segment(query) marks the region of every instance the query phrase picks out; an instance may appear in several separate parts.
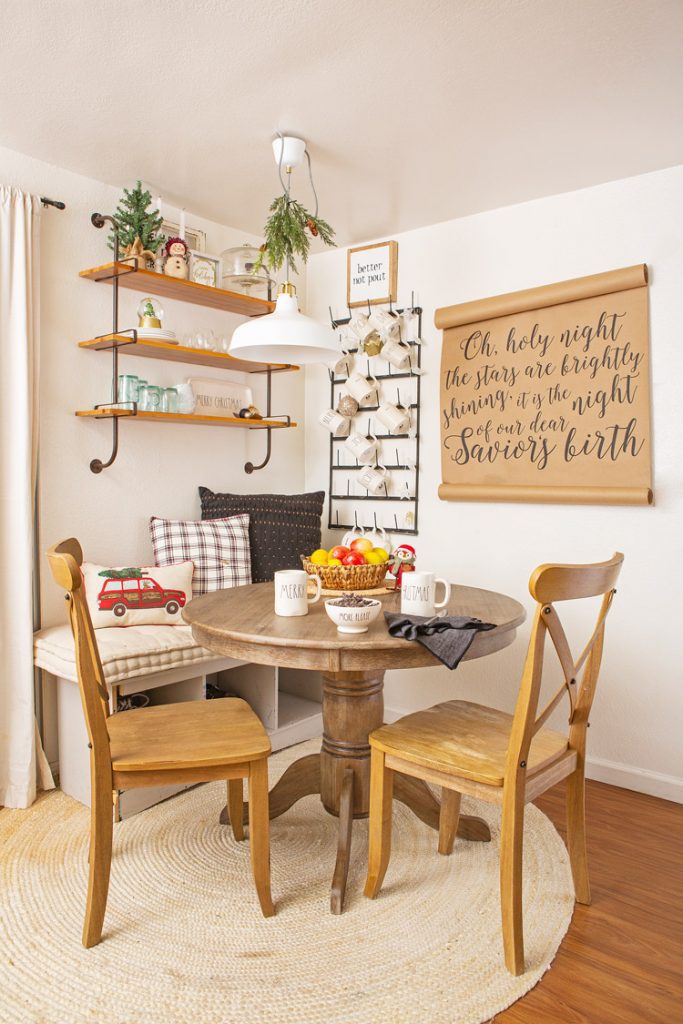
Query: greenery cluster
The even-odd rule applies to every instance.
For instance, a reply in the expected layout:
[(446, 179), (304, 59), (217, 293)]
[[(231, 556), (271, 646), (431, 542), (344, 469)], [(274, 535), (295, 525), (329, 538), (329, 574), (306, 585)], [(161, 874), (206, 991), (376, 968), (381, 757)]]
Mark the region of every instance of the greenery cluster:
[(309, 253), (311, 236), (318, 236), (327, 246), (334, 246), (334, 231), (326, 221), (312, 215), (302, 204), (285, 194), (275, 198), (270, 207), (270, 215), (264, 228), (265, 244), (254, 266), (254, 273), (258, 272), (265, 263), (270, 271), (277, 271), (287, 259), (292, 272), (297, 273), (296, 259), (300, 258), (306, 264)]
[(98, 575), (109, 579), (138, 579), (143, 578), (147, 574), (138, 568), (128, 567), (130, 568), (112, 569), (107, 569), (99, 572)]
[[(164, 235), (158, 235), (163, 219), (156, 207), (147, 213), (147, 208), (152, 200), (151, 192), (142, 189), (141, 183), (138, 179), (134, 190), (124, 189), (124, 194), (114, 215), (119, 227), (119, 245), (124, 249), (135, 241), (138, 236), (144, 249), (155, 253), (165, 241)], [(109, 248), (114, 249), (114, 233), (109, 235)]]

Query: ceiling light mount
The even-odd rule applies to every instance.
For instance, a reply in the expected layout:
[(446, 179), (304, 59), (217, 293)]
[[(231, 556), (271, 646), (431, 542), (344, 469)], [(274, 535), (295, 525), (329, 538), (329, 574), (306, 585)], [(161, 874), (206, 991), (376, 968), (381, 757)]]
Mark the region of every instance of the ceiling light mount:
[(279, 167), (283, 167), (288, 174), (295, 168), (302, 164), (306, 150), (306, 142), (302, 139), (294, 136), (278, 134), (272, 141), (273, 151), (275, 162)]

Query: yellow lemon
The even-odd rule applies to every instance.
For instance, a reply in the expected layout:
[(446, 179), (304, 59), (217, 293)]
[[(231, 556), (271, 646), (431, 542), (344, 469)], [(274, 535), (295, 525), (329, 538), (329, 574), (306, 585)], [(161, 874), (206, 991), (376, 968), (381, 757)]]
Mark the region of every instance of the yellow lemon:
[(315, 564), (320, 565), (327, 565), (329, 557), (328, 552), (324, 549), (318, 549), (314, 551), (310, 557), (310, 561)]
[(337, 558), (330, 558), (327, 564), (332, 567), (333, 566), (340, 566), (343, 564), (341, 560)]
[(368, 564), (383, 564), (386, 560), (386, 552), (381, 552), (378, 550), (373, 550), (364, 552), (366, 560)]
[(380, 556), (376, 559), (376, 562), (381, 563), (387, 562), (389, 559), (389, 553), (383, 548), (379, 547), (373, 549), (372, 554), (376, 556)]

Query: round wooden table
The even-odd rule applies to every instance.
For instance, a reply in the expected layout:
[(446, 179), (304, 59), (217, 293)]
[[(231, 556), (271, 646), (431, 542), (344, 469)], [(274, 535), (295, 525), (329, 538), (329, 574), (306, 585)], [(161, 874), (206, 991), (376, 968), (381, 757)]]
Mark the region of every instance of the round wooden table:
[[(191, 626), (195, 641), (211, 651), (248, 662), (321, 671), (323, 679), (323, 735), (321, 753), (302, 758), (290, 766), (270, 793), (270, 818), (280, 815), (305, 795), (319, 794), (326, 810), (339, 818), (339, 842), (331, 894), (331, 910), (338, 914), (342, 910), (349, 863), (352, 819), (367, 817), (369, 804), (370, 757), (369, 734), (383, 723), (383, 684), (385, 670), (437, 666), (442, 664), (419, 643), (390, 637), (382, 613), (364, 634), (340, 634), (325, 612), (323, 599), (310, 607), (308, 616), (283, 618), (275, 615), (273, 583), (260, 583), (206, 594), (193, 599), (183, 610), (183, 617)], [(477, 633), (463, 661), (484, 657), (513, 643), (516, 629), (525, 619), (524, 607), (510, 596), (453, 584), (447, 614), (472, 616), (497, 625), (493, 630)], [(397, 774), (393, 794), (427, 824), (438, 830), (439, 803), (427, 785), (419, 780)], [(467, 840), (489, 841), (489, 829), (483, 819), (461, 816), (457, 834)], [(379, 596), (386, 611), (400, 611), (400, 593), (394, 592)], [(227, 807), (220, 819), (227, 823)]]

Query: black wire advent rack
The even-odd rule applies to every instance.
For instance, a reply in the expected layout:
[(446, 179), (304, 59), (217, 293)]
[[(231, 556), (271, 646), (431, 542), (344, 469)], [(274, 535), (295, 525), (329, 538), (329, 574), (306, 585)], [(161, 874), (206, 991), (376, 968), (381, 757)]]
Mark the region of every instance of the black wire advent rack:
[[(399, 533), (403, 535), (418, 535), (418, 521), (421, 371), (421, 344), (415, 339), (404, 339), (412, 351), (410, 370), (397, 370), (380, 355), (365, 357), (360, 348), (351, 349), (357, 364), (364, 359), (368, 377), (372, 375), (380, 383), (379, 398), (409, 407), (414, 420), (414, 428), (408, 433), (394, 434), (373, 430), (373, 415), (380, 407), (376, 404), (366, 405), (361, 402), (357, 415), (351, 419), (351, 428), (363, 433), (362, 425), (367, 427), (366, 436), (373, 435), (378, 441), (373, 464), (403, 475), (397, 494), (385, 483), (381, 494), (362, 493), (353, 482), (354, 473), (366, 468), (343, 447), (348, 435), (330, 435), (328, 528), (348, 531), (355, 527), (368, 530), (384, 529), (388, 533)], [(335, 376), (330, 370), (330, 408), (335, 409), (347, 378)], [(417, 314), (417, 339), (421, 338), (422, 324), (422, 308), (413, 305), (394, 311), (399, 315), (407, 311)], [(351, 322), (350, 317), (331, 321), (335, 330)], [(401, 389), (408, 381), (411, 393), (410, 402), (401, 397)], [(371, 367), (382, 363), (387, 372), (374, 372)], [(405, 511), (412, 513), (412, 523), (405, 521)], [(337, 483), (345, 475), (345, 484)]]

